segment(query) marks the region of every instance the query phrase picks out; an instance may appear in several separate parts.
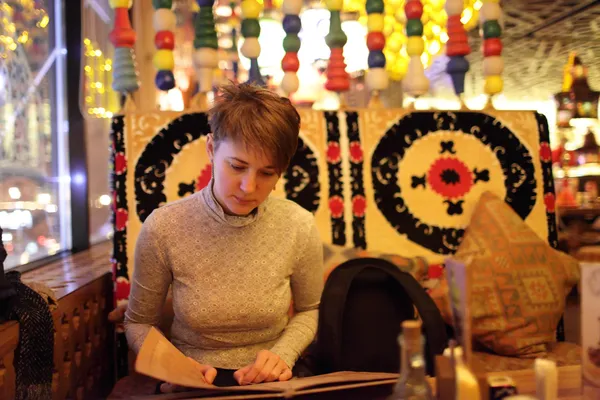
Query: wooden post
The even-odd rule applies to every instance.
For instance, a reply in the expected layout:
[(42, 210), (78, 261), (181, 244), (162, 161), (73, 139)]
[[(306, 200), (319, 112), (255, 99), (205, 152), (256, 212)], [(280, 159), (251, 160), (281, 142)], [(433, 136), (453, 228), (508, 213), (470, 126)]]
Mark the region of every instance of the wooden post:
[(137, 110), (145, 112), (157, 109), (157, 90), (154, 81), (155, 71), (153, 64), (153, 58), (155, 50), (154, 39), (153, 15), (154, 11), (151, 0), (135, 0), (132, 10), (133, 16), (132, 15), (133, 28), (136, 32), (137, 38), (135, 45), (135, 51), (137, 58), (137, 67), (139, 75), (140, 87), (133, 97)]

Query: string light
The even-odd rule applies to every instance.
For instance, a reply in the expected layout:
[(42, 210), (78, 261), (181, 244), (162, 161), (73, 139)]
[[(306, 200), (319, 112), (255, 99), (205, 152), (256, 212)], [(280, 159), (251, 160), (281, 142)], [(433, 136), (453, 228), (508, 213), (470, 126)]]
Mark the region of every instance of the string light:
[(111, 118), (118, 109), (117, 98), (116, 94), (112, 88), (112, 59), (104, 55), (104, 53), (93, 44), (90, 39), (85, 38), (83, 42), (84, 46), (84, 86), (83, 91), (85, 110), (89, 116), (96, 118)]

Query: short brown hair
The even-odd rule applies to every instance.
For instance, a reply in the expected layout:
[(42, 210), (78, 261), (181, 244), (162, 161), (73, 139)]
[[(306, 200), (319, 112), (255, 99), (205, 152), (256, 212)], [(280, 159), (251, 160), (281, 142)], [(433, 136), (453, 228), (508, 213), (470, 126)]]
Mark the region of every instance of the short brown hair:
[(269, 89), (250, 84), (229, 84), (219, 88), (219, 92), (215, 99), (214, 104), (208, 112), (210, 125), (216, 147), (222, 141), (226, 140), (241, 143), (251, 150), (261, 152), (266, 155), (272, 157), (276, 170), (281, 174), (288, 166), (297, 149), (300, 126), (300, 117), (296, 109), (287, 98), (281, 97)]

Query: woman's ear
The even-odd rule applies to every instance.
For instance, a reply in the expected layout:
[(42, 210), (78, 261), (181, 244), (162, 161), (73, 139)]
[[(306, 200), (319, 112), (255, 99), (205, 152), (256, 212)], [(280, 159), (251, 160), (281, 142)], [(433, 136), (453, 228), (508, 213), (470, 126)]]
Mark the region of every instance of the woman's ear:
[(214, 152), (214, 141), (212, 133), (210, 133), (207, 135), (206, 142), (206, 148), (209, 159), (211, 162), (212, 163), (213, 162)]

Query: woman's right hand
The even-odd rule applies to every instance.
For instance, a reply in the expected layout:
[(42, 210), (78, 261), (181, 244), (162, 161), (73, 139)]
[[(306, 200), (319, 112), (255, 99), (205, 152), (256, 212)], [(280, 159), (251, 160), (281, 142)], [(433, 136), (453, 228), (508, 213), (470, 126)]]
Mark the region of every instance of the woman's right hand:
[[(209, 365), (200, 364), (195, 360), (189, 357), (188, 357), (195, 365), (198, 371), (204, 378), (207, 383), (212, 384), (217, 374), (217, 372), (215, 368)], [(161, 393), (169, 393), (185, 391), (190, 389), (179, 385), (166, 382), (161, 384), (160, 389)]]

